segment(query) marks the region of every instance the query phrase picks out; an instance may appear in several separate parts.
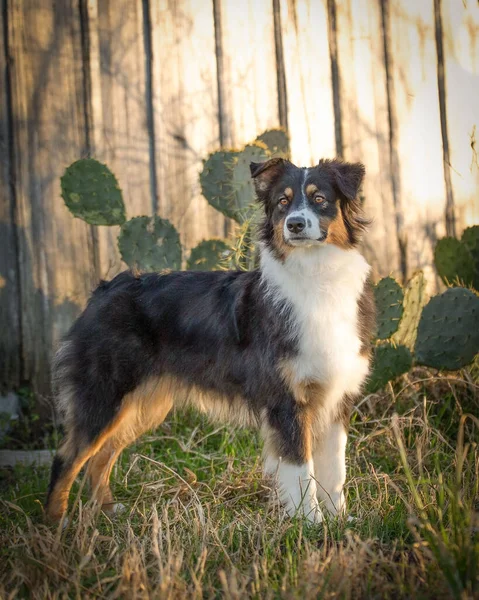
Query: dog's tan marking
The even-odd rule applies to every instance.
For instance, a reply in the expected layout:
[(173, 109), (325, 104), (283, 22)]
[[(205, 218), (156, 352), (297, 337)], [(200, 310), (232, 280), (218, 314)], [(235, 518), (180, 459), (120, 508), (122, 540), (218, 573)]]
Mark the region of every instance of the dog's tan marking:
[(306, 190), (306, 195), (309, 196), (314, 196), (312, 195), (318, 192), (318, 189), (316, 185), (312, 183), (311, 183), (307, 185)]
[[(110, 426), (104, 430), (100, 436), (91, 444), (79, 452), (73, 460), (67, 471), (60, 476), (55, 485), (50, 496), (46, 510), (47, 517), (52, 521), (59, 521), (66, 510), (68, 502), (68, 496), (73, 483), (81, 469), (91, 456), (97, 453), (106, 441), (121, 423), (122, 415), (121, 412)], [(73, 435), (69, 434), (65, 444), (61, 446), (57, 454), (67, 463), (70, 462), (78, 450), (80, 443), (75, 441)]]
[(163, 421), (173, 404), (173, 394), (178, 388), (177, 382), (172, 378), (163, 378), (149, 381), (124, 397), (120, 411), (114, 419), (94, 442), (85, 447), (78, 453), (81, 440), (75, 440), (74, 432), (70, 432), (58, 453), (67, 462), (77, 454), (68, 470), (58, 479), (52, 492), (46, 509), (48, 518), (57, 522), (66, 510), (71, 487), (78, 474), (87, 461), (93, 457), (89, 472), (93, 490), (101, 502), (112, 502), (108, 481), (111, 470), (121, 451), (147, 430), (157, 426)]
[(280, 368), (284, 380), (297, 402), (302, 408), (300, 416), (300, 420), (305, 430), (310, 431), (310, 435), (305, 442), (309, 445), (303, 449), (308, 457), (311, 450), (311, 446), (321, 434), (324, 424), (321, 418), (321, 408), (325, 395), (325, 388), (319, 381), (297, 381), (294, 366), (288, 361), (284, 361)]
[(286, 198), (291, 202), (293, 198), (294, 194), (294, 193), (291, 187), (286, 187), (283, 192)]
[(284, 228), (285, 216), (274, 226), (273, 243), (275, 248), (280, 259), (284, 262), (289, 255), (293, 250), (293, 248), (285, 243), (283, 234)]
[(326, 243), (333, 244), (340, 248), (347, 249), (351, 247), (348, 233), (345, 225), (344, 220), (341, 209), (338, 205), (338, 212), (336, 218), (330, 222), (328, 230), (328, 234), (326, 239)]
[(180, 385), (172, 378), (163, 378), (150, 380), (125, 397), (124, 402), (125, 410), (122, 423), (97, 454), (90, 459), (90, 463), (88, 468), (93, 496), (104, 509), (114, 510), (114, 501), (109, 485), (110, 474), (115, 463), (124, 448), (135, 441), (143, 433), (160, 425), (165, 419), (173, 404), (174, 393), (179, 390)]
[(121, 452), (121, 449), (116, 448), (111, 439), (106, 441), (104, 445), (97, 454), (90, 459), (88, 466), (88, 472), (90, 479), (92, 497), (96, 499), (99, 504), (106, 509), (112, 508), (114, 504), (114, 499), (109, 484), (110, 475), (114, 465)]
[[(298, 417), (298, 423), (301, 428), (301, 444), (297, 445), (303, 462), (307, 462), (312, 459), (313, 441), (313, 429), (312, 425), (313, 420), (311, 412), (308, 407), (303, 407), (303, 409)], [(262, 435), (264, 440), (263, 455), (266, 457), (274, 457), (277, 459), (281, 457), (281, 448), (282, 444), (281, 433), (269, 425), (265, 416), (262, 421), (261, 427)]]

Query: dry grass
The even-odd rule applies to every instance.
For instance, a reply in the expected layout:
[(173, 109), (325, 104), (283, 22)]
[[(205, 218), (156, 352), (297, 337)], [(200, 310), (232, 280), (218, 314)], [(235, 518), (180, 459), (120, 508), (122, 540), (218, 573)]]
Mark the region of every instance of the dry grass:
[(0, 597), (65, 598), (363, 598), (479, 598), (479, 472), (478, 423), (464, 414), (478, 414), (478, 386), (468, 377), (442, 378), (418, 369), (385, 392), (365, 399), (353, 417), (349, 448), (348, 504), (352, 522), (328, 522), (321, 526), (309, 526), (299, 520), (286, 519), (271, 500), (267, 484), (261, 478), (259, 441), (254, 433), (213, 426), (197, 415), (174, 415), (154, 435), (144, 438), (124, 455), (113, 476), (117, 497), (129, 507), (127, 512), (112, 520), (84, 501), (80, 482), (72, 496), (70, 525), (64, 530), (43, 525), (41, 505), (48, 478), (45, 470), (20, 470), (2, 475)]

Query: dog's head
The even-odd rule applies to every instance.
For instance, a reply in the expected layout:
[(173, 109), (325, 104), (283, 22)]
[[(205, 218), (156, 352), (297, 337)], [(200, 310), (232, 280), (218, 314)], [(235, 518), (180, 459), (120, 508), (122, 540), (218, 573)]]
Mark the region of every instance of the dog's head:
[(338, 160), (320, 160), (317, 166), (310, 168), (298, 168), (287, 160), (276, 158), (263, 163), (251, 163), (250, 167), (258, 199), (264, 205), (265, 217), (261, 231), (261, 238), (279, 258), (284, 258), (296, 247), (310, 247), (334, 244), (343, 248), (351, 248), (357, 244), (368, 223), (363, 214), (358, 194), (365, 172), (364, 166), (359, 163), (349, 163)]

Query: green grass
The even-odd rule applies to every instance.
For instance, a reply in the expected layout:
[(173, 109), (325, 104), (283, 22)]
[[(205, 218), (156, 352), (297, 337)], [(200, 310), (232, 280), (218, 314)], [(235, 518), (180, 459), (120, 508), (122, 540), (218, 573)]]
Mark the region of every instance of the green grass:
[(368, 397), (353, 416), (348, 449), (348, 513), (354, 520), (327, 521), (320, 526), (311, 526), (298, 519), (287, 519), (272, 498), (269, 483), (261, 477), (261, 445), (256, 433), (213, 424), (195, 413), (172, 414), (159, 430), (145, 437), (123, 454), (111, 477), (115, 495), (129, 509), (112, 520), (89, 503), (80, 478), (70, 498), (71, 519), (65, 531), (43, 524), (42, 504), (49, 474), (45, 469), (20, 468), (1, 472), (0, 557), (0, 597), (63, 598), (421, 598), (479, 598), (479, 428), (476, 420), (461, 415), (478, 413), (479, 389), (466, 373), (463, 379), (438, 377), (417, 369), (384, 392)]

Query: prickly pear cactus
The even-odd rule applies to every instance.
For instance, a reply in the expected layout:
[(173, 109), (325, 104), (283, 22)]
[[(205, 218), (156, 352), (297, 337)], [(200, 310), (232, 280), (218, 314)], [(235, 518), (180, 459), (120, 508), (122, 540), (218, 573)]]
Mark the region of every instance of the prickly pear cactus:
[(125, 222), (125, 208), (120, 187), (113, 173), (104, 165), (93, 158), (77, 160), (67, 168), (61, 180), (61, 192), (66, 205), (73, 215), (82, 219), (91, 225), (120, 225)]
[(233, 171), (234, 164), (239, 152), (233, 151), (220, 151), (210, 154), (204, 164), (203, 169), (200, 175), (200, 183), (203, 195), (212, 206), (228, 217), (235, 218), (235, 212), (236, 206), (232, 187)]
[(393, 334), (392, 341), (398, 345), (403, 345), (413, 351), (417, 335), (417, 330), (422, 311), (429, 298), (426, 291), (427, 283), (423, 273), (420, 271), (415, 273), (408, 283), (404, 291), (403, 310), (403, 314), (397, 332)]
[(474, 261), (472, 255), (465, 244), (455, 238), (447, 237), (439, 240), (436, 245), (434, 255), (435, 264), (438, 273), (446, 285), (450, 285), (458, 280), (465, 285), (472, 285), (474, 280), (475, 272)]
[(222, 151), (211, 154), (205, 162), (200, 177), (200, 182), (203, 194), (210, 204), (225, 215), (242, 223), (246, 216), (248, 206), (254, 202), (254, 190), (249, 168), (250, 162), (259, 162), (267, 160), (268, 156), (266, 146), (262, 143), (257, 143), (246, 147), (241, 152), (233, 151)]
[(468, 249), (472, 257), (474, 264), (474, 274), (473, 285), (476, 290), (479, 290), (479, 224), (465, 229), (462, 235), (461, 241), (464, 246)]
[(179, 270), (181, 266), (181, 249), (179, 236), (175, 228), (168, 220), (157, 217), (140, 216), (128, 221), (122, 226), (118, 240), (119, 249), (123, 260), (127, 263), (129, 267), (139, 269), (143, 271), (159, 271), (166, 269)]
[(377, 311), (377, 337), (382, 340), (388, 338), (397, 331), (403, 312), (403, 292), (399, 284), (391, 277), (387, 277), (380, 280), (374, 289), (375, 300)]
[(410, 350), (404, 346), (395, 346), (388, 342), (375, 347), (373, 361), (373, 366), (366, 389), (367, 393), (373, 393), (385, 386), (388, 382), (409, 371), (412, 365), (412, 356)]
[(250, 162), (262, 162), (268, 159), (266, 148), (264, 144), (257, 143), (253, 145), (247, 145), (244, 149), (238, 156), (233, 171), (233, 180), (232, 184), (235, 195), (236, 207), (236, 220), (243, 222), (247, 212), (247, 208), (255, 201), (255, 194), (253, 182), (251, 177)]
[(196, 247), (192, 249), (187, 262), (187, 270), (205, 271), (218, 270), (225, 253), (229, 252), (229, 247), (224, 241), (215, 239), (201, 241)]
[(419, 324), (415, 349), (416, 360), (420, 364), (440, 369), (456, 370), (470, 364), (479, 350), (479, 297), (473, 292), (464, 288), (458, 287), (448, 289), (443, 293), (432, 298), (423, 310)]
[(289, 138), (287, 132), (282, 129), (272, 129), (264, 132), (256, 138), (256, 142), (260, 142), (265, 144), (272, 159), (273, 157), (288, 158), (290, 153)]

